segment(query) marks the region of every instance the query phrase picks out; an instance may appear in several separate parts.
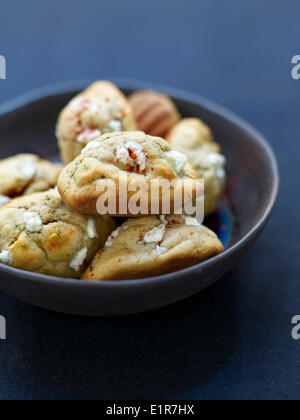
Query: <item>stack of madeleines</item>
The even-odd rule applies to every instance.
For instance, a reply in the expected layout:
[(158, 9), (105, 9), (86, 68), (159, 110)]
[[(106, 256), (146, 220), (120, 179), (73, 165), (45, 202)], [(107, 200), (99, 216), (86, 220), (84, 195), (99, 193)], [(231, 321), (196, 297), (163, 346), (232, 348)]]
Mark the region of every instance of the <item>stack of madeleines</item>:
[[(172, 181), (177, 188), (182, 189), (185, 181), (205, 179), (205, 215), (212, 213), (216, 208), (225, 186), (225, 159), (209, 128), (199, 118), (182, 119), (173, 101), (165, 95), (151, 91), (136, 92), (127, 99), (113, 83), (101, 81), (94, 84), (74, 98), (60, 114), (57, 126), (57, 136), (61, 157), (64, 164), (54, 164), (41, 159), (37, 155), (23, 154), (0, 160), (0, 262), (19, 269), (55, 276), (93, 281), (136, 279), (160, 275), (181, 270), (217, 255), (223, 251), (223, 246), (215, 234), (192, 217), (181, 215), (148, 214), (136, 215), (119, 213), (117, 208), (111, 216), (100, 216), (97, 211), (97, 202), (103, 191), (99, 186), (104, 181), (113, 181), (119, 190), (118, 183), (121, 175), (126, 175), (132, 183), (142, 181), (148, 185), (155, 179)], [(151, 209), (151, 196), (147, 197), (148, 203)], [(171, 208), (175, 214), (175, 204), (171, 202)], [(130, 200), (129, 189), (125, 199)]]

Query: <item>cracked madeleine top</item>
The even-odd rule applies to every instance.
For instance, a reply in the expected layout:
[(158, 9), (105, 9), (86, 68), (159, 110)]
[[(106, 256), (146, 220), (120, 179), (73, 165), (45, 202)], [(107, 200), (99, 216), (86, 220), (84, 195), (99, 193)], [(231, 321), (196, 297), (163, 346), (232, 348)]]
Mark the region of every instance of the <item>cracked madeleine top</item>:
[(60, 114), (57, 127), (57, 136), (61, 152), (61, 156), (64, 162), (69, 163), (78, 156), (87, 143), (102, 134), (117, 131), (128, 131), (136, 129), (136, 125), (132, 110), (128, 101), (121, 91), (112, 83), (105, 81), (100, 81), (93, 84), (87, 89), (74, 98), (65, 108)]
[(219, 145), (213, 140), (213, 136), (209, 127), (202, 121), (196, 118), (186, 118), (177, 124), (170, 133), (167, 139), (170, 143), (171, 147), (186, 155), (189, 160), (198, 172), (201, 177), (205, 179), (205, 213), (208, 214), (214, 211), (223, 192), (225, 186), (226, 176), (225, 168), (226, 160), (224, 156), (220, 153), (221, 149)]
[(129, 220), (111, 234), (102, 250), (97, 253), (93, 261), (84, 273), (82, 280), (94, 281), (113, 280), (124, 280), (139, 279), (171, 273), (194, 265), (217, 255), (223, 251), (223, 246), (215, 234), (192, 217), (176, 216), (153, 216)]
[(46, 192), (33, 194), (15, 199), (0, 210), (0, 262), (21, 269), (56, 276), (75, 278), (79, 278), (97, 251), (105, 242), (112, 231), (116, 226), (112, 219), (107, 217), (96, 217), (77, 214), (67, 208), (56, 190), (51, 190)]
[(137, 123), (138, 129), (147, 133), (148, 134), (165, 138), (173, 127), (180, 119), (180, 115), (174, 102), (167, 96), (158, 92), (150, 90), (138, 91), (130, 95), (129, 100)]
[(10, 199), (18, 196), (30, 194), (34, 192), (42, 192), (56, 186), (58, 176), (63, 167), (61, 164), (54, 164), (41, 159), (37, 156), (32, 154), (20, 154), (0, 161), (0, 207), (10, 201)]
[[(60, 175), (58, 182), (58, 189), (63, 199), (69, 207), (75, 210), (93, 214), (97, 213), (96, 207), (97, 199), (103, 194), (101, 186), (108, 180), (113, 180), (118, 190), (120, 189), (119, 178), (120, 174), (126, 174), (131, 185), (138, 185), (139, 181), (146, 181), (150, 193), (146, 193), (149, 206), (148, 211), (151, 207), (150, 182), (155, 179), (173, 181), (175, 186), (183, 189), (186, 181), (199, 180), (199, 175), (189, 163), (186, 156), (171, 149), (170, 145), (163, 139), (149, 136), (142, 132), (122, 132), (104, 135), (89, 143), (79, 156), (64, 169)], [(128, 201), (137, 191), (132, 191), (128, 189), (127, 193)], [(173, 192), (171, 192), (171, 210), (174, 201)], [(131, 213), (121, 215), (133, 216)], [(120, 216), (117, 211), (115, 216)]]

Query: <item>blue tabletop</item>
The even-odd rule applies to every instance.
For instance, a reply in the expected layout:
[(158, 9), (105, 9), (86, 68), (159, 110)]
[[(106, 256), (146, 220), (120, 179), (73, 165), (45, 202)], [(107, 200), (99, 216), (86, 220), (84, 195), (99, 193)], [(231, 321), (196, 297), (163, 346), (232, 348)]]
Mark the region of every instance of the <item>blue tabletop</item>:
[(122, 77), (156, 82), (181, 88), (199, 93), (231, 109), (248, 120), (266, 135), (276, 152), (281, 170), (281, 191), (275, 212), (267, 228), (256, 244), (232, 271), (212, 287), (188, 300), (153, 313), (109, 319), (88, 319), (57, 314), (26, 305), (0, 293), (0, 313), (7, 318), (7, 341), (0, 341), (0, 399), (75, 399), (79, 398), (124, 399), (300, 399), (300, 342), (291, 339), (292, 317), (300, 313), (299, 210), (299, 122), (300, 82), (291, 78), (292, 56), (300, 54), (299, 37), (300, 4), (298, 0), (227, 0), (154, 0), (150, 1), (130, 0), (54, 0), (50, 2), (11, 0), (1, 0), (0, 55), (5, 56), (7, 64), (7, 80), (0, 80), (0, 103), (29, 90), (53, 83), (86, 78), (90, 79)]

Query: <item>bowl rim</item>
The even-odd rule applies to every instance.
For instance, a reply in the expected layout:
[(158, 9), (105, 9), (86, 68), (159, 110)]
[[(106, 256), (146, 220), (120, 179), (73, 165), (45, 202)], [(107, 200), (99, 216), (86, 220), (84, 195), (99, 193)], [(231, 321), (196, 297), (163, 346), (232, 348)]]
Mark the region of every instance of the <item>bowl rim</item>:
[[(94, 281), (90, 282), (71, 278), (65, 278), (36, 273), (14, 268), (0, 263), (0, 273), (21, 277), (46, 284), (52, 286), (59, 284), (63, 286), (71, 286), (79, 288), (109, 288), (113, 287), (124, 288), (136, 286), (141, 287), (158, 283), (172, 281), (182, 276), (200, 272), (229, 258), (241, 249), (262, 230), (269, 218), (275, 205), (278, 195), (280, 178), (277, 160), (274, 152), (271, 146), (264, 136), (248, 122), (231, 111), (198, 94), (193, 93), (180, 89), (161, 85), (149, 82), (138, 81), (131, 79), (107, 78), (109, 80), (118, 85), (120, 89), (137, 90), (153, 89), (180, 100), (193, 103), (206, 109), (210, 112), (220, 116), (237, 125), (252, 136), (264, 151), (269, 161), (272, 180), (272, 185), (268, 194), (268, 198), (266, 207), (263, 213), (252, 228), (236, 243), (225, 250), (220, 254), (208, 260), (185, 269), (173, 273), (152, 277), (133, 280)], [(47, 86), (29, 91), (17, 97), (0, 104), (0, 118), (4, 116), (27, 107), (41, 100), (48, 98), (83, 90), (87, 86), (96, 81), (87, 79), (85, 80), (71, 81)]]

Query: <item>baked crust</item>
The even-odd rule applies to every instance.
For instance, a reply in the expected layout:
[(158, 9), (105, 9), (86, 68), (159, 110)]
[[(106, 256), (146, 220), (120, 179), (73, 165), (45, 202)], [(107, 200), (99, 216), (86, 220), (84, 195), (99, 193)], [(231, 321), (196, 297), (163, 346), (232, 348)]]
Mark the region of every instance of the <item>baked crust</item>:
[(15, 199), (0, 210), (0, 262), (16, 268), (45, 274), (63, 277), (80, 278), (82, 273), (94, 256), (96, 252), (105, 242), (110, 234), (117, 227), (111, 217), (96, 217), (83, 215), (72, 212), (66, 207), (57, 191), (53, 189), (46, 192), (33, 194)]
[(186, 118), (177, 124), (168, 135), (167, 139), (172, 148), (186, 155), (190, 163), (193, 165), (205, 182), (205, 214), (207, 215), (213, 212), (216, 208), (224, 190), (226, 179), (225, 167), (226, 159), (220, 152), (220, 146), (213, 140), (213, 136), (209, 127), (202, 121), (196, 118)]
[(37, 155), (31, 154), (21, 154), (1, 160), (0, 163), (0, 193), (2, 204), (5, 204), (5, 197), (7, 197), (7, 203), (11, 197), (12, 198), (23, 195), (30, 194), (34, 192), (40, 192), (45, 191), (56, 186), (58, 176), (64, 166), (60, 164), (56, 164), (40, 159)]
[(194, 265), (221, 253), (224, 249), (216, 235), (206, 227), (200, 224), (193, 218), (181, 216), (160, 216), (131, 219), (126, 222), (112, 234), (106, 243), (104, 249), (99, 251), (90, 265), (82, 276), (82, 280), (89, 281), (122, 280), (138, 279), (161, 275), (177, 271)]
[[(63, 199), (70, 208), (74, 210), (91, 214), (97, 214), (97, 200), (104, 192), (104, 185), (109, 180), (113, 181), (117, 192), (117, 204), (115, 213), (109, 213), (113, 216), (140, 217), (138, 216), (153, 214), (153, 194), (151, 197), (151, 180), (166, 180), (173, 184), (170, 195), (170, 213), (175, 213), (183, 207), (184, 192), (186, 185), (192, 183), (191, 190), (191, 200), (197, 197), (196, 183), (203, 185), (197, 172), (187, 161), (187, 157), (182, 154), (173, 151), (168, 143), (163, 139), (149, 136), (142, 132), (123, 132), (121, 133), (111, 133), (100, 137), (92, 142), (83, 150), (81, 155), (72, 162), (61, 172), (58, 182), (58, 189)], [(128, 176), (127, 194), (127, 205), (136, 193), (136, 189), (132, 188), (142, 182), (146, 182), (148, 192), (141, 193), (147, 208), (139, 214), (133, 214), (129, 211), (120, 213), (119, 207), (120, 175)], [(159, 204), (156, 214), (162, 214), (162, 191), (156, 200)], [(182, 201), (175, 203), (174, 192), (180, 190), (182, 193)], [(115, 198), (116, 194), (111, 199), (111, 203)]]
[(132, 110), (128, 101), (121, 91), (112, 83), (105, 81), (100, 81), (93, 84), (74, 98), (64, 109), (59, 116), (57, 127), (57, 137), (62, 159), (65, 163), (69, 163), (77, 157), (88, 142), (102, 134), (115, 131), (130, 131), (136, 129), (136, 125)]

